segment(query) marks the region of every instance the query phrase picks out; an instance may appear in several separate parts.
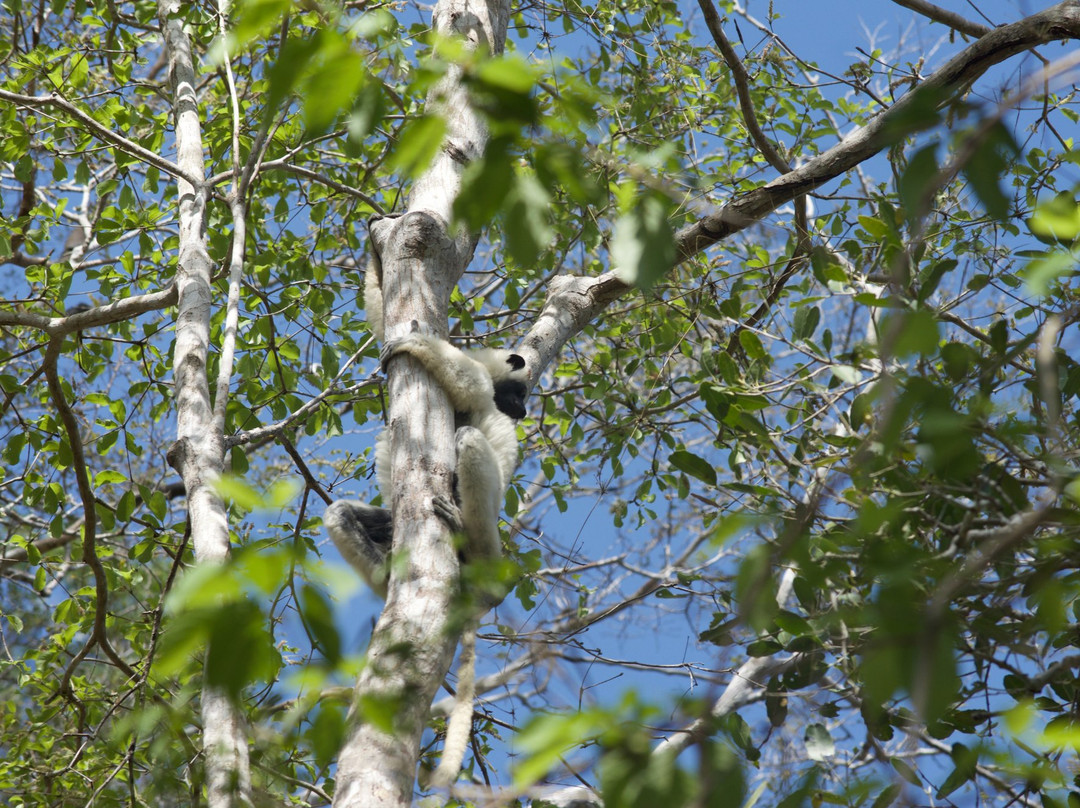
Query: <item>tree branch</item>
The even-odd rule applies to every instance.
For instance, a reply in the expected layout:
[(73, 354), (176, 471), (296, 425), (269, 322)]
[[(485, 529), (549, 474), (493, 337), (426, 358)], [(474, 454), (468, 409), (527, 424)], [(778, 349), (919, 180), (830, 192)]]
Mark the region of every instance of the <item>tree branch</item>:
[[(994, 29), (946, 62), (917, 88), (904, 95), (895, 104), (831, 148), (797, 168), (711, 212), (676, 233), (677, 265), (685, 262), (715, 244), (761, 220), (764, 216), (800, 195), (808, 193), (853, 168), (913, 130), (907, 125), (901, 130), (897, 128), (919, 98), (920, 91), (940, 93), (942, 97), (954, 98), (993, 66), (1035, 46), (1062, 39), (1080, 39), (1080, 1), (1067, 0), (1017, 22)], [(522, 344), (533, 381), (568, 341), (613, 301), (633, 288), (608, 272), (593, 278), (562, 276), (555, 279), (541, 315)]]
[(731, 73), (739, 101), (743, 119), (752, 140), (772, 167), (782, 173), (791, 171), (790, 165), (779, 153), (760, 127), (750, 95), (750, 80), (746, 71), (723, 31), (721, 20), (712, 0), (698, 0), (708, 28)]
[(60, 337), (96, 326), (102, 326), (128, 319), (149, 311), (158, 310), (176, 304), (178, 297), (176, 284), (172, 284), (161, 291), (120, 299), (61, 317), (50, 317), (29, 312), (18, 312), (0, 311), (0, 325), (21, 326), (40, 329), (52, 337)]
[(193, 185), (202, 184), (202, 179), (186, 172), (178, 165), (170, 162), (159, 155), (120, 135), (57, 93), (40, 96), (25, 95), (0, 89), (0, 100), (4, 100), (19, 106), (38, 108), (51, 106), (62, 110), (77, 120), (102, 140), (130, 155), (153, 166), (178, 179), (182, 179)]
[(72, 455), (72, 469), (75, 476), (84, 516), (82, 526), (83, 546), (83, 562), (89, 566), (93, 574), (95, 586), (94, 627), (92, 635), (65, 670), (58, 690), (66, 695), (70, 689), (70, 680), (79, 664), (95, 645), (99, 645), (111, 661), (129, 677), (134, 678), (135, 672), (112, 647), (107, 635), (106, 624), (109, 591), (106, 573), (97, 555), (96, 542), (97, 519), (93, 489), (90, 482), (82, 439), (77, 421), (68, 401), (58, 373), (57, 365), (61, 352), (63, 339), (55, 338), (50, 343), (44, 358), (44, 373), (51, 398), (65, 432)]
[(956, 13), (940, 7), (924, 0), (891, 0), (898, 5), (907, 8), (932, 20), (972, 37), (982, 37), (994, 29), (969, 20)]

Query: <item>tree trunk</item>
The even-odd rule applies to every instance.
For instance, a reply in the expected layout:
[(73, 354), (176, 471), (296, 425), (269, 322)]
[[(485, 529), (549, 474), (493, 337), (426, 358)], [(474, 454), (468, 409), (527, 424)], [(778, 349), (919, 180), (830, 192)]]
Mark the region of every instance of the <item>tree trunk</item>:
[[(448, 621), (459, 570), (448, 527), (435, 515), (431, 503), (434, 495), (451, 496), (454, 470), (453, 413), (443, 392), (412, 358), (404, 356), (393, 361), (389, 378), (389, 423), (392, 463), (392, 492), (388, 493), (394, 517), (394, 554), (405, 561), (393, 568), (386, 605), (376, 626), (368, 653), (368, 664), (358, 680), (349, 734), (339, 755), (335, 808), (411, 805), (421, 735), (431, 701), (452, 660), (460, 628)], [(428, 107), (446, 117), (447, 134), (443, 149), (416, 184), (405, 216), (376, 222), (372, 232), (382, 263), (386, 334), (389, 339), (409, 332), (413, 320), (422, 328), (446, 337), (449, 294), (472, 258), (477, 239), (473, 233), (448, 234), (452, 207), (466, 163), (481, 154), (487, 139), (486, 125), (471, 109), (457, 69), (453, 67), (428, 97)], [(510, 8), (502, 0), (479, 5), (450, 0), (436, 5), (433, 24), (439, 35), (459, 35), (472, 47), (502, 52)], [(364, 717), (372, 704), (393, 706), (393, 727), (385, 728)]]
[[(178, 178), (180, 238), (177, 272), (178, 304), (174, 357), (177, 439), (168, 452), (168, 460), (182, 477), (188, 497), (188, 515), (195, 556), (198, 563), (221, 563), (229, 555), (229, 531), (225, 505), (213, 485), (222, 471), (224, 445), (223, 424), (215, 422), (207, 375), (207, 356), (210, 334), (213, 264), (206, 247), (206, 188)], [(208, 807), (217, 808), (250, 805), (250, 771), (243, 720), (223, 691), (204, 684), (202, 696), (203, 743)], [(160, 0), (158, 8), (168, 59), (176, 113), (177, 162), (188, 177), (204, 177), (203, 152), (190, 42), (179, 19), (170, 15), (170, 0)], [(219, 390), (217, 395), (227, 395), (227, 390)]]

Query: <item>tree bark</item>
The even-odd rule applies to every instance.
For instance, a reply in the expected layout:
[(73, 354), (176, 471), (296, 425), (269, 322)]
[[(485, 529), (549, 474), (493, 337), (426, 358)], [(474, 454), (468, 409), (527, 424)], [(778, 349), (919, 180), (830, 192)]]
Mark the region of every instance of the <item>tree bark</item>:
[[(392, 464), (390, 503), (394, 521), (394, 564), (386, 603), (372, 637), (366, 667), (358, 679), (349, 732), (339, 757), (334, 807), (409, 806), (412, 802), (419, 746), (430, 704), (452, 661), (461, 626), (450, 620), (459, 570), (449, 531), (430, 504), (435, 495), (451, 497), (455, 462), (453, 413), (443, 391), (410, 356), (396, 357), (389, 367), (389, 428)], [(440, 153), (414, 187), (405, 216), (377, 221), (371, 228), (381, 259), (386, 337), (390, 339), (408, 332), (414, 321), (424, 330), (446, 337), (449, 295), (474, 254), (477, 234), (449, 231), (453, 205), (466, 164), (481, 154), (488, 138), (486, 124), (471, 108), (457, 68), (453, 66), (428, 97), (428, 109), (445, 117), (448, 132)], [(441, 36), (458, 35), (471, 47), (501, 53), (509, 17), (509, 3), (499, 0), (480, 4), (443, 0), (435, 8), (432, 25)], [(394, 718), (390, 729), (365, 719), (365, 705), (392, 705)]]
[[(229, 531), (225, 506), (214, 485), (223, 468), (224, 435), (214, 418), (207, 373), (207, 357), (210, 335), (213, 263), (206, 248), (206, 185), (177, 179), (180, 233), (176, 283), (178, 303), (174, 357), (177, 439), (168, 451), (168, 460), (182, 477), (188, 498), (188, 515), (195, 557), (198, 563), (221, 563), (229, 555)], [(251, 804), (249, 760), (243, 721), (235, 706), (223, 691), (204, 683), (201, 702), (207, 801), (209, 808), (228, 808)], [(205, 175), (194, 66), (190, 44), (181, 20), (175, 16), (180, 6), (173, 0), (159, 0), (159, 19), (164, 37), (175, 104), (177, 161), (186, 177), (201, 177)]]

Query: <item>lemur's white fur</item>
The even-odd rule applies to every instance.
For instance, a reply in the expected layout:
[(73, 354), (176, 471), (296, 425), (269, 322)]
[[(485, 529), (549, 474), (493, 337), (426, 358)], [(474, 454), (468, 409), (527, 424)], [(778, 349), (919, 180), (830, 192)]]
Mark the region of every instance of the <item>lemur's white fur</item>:
[(365, 274), (365, 308), (368, 327), (371, 333), (381, 343), (384, 338), (384, 323), (383, 302), (381, 286), (381, 263), (373, 245), (369, 246), (370, 253), (369, 262)]
[[(440, 338), (415, 331), (385, 344), (381, 356), (384, 368), (392, 357), (405, 352), (420, 362), (442, 387), (456, 413), (455, 502), (438, 497), (432, 502), (437, 513), (465, 538), (462, 554), (465, 561), (499, 558), (502, 549), (497, 520), (506, 491), (519, 457), (515, 420), (524, 417), (527, 376), (522, 358), (507, 351), (482, 348), (462, 351)], [(323, 518), (329, 534), (341, 553), (378, 595), (386, 598), (392, 533), (389, 510), (354, 501), (337, 501), (328, 507)], [(430, 778), (430, 786), (446, 788), (457, 778), (471, 733), (475, 682), (475, 641), (479, 613), (470, 617), (463, 631), (455, 703), (449, 717), (441, 762)], [(384, 334), (380, 263), (374, 253), (364, 282), (368, 324), (372, 334), (382, 341)], [(388, 432), (384, 429), (375, 441), (376, 478), (385, 502), (389, 504), (391, 469)], [(498, 601), (483, 595), (475, 599), (482, 611), (497, 605)]]
[[(502, 551), (497, 524), (504, 495), (519, 458), (515, 420), (496, 406), (497, 391), (507, 384), (521, 385), (523, 401), (525, 371), (519, 358), (509, 352), (483, 348), (463, 351), (434, 336), (414, 332), (386, 344), (382, 352), (384, 362), (404, 352), (421, 362), (446, 393), (458, 417), (459, 425), (456, 436), (456, 484), (460, 518), (466, 540), (465, 554), (468, 559), (497, 557)], [(388, 439), (385, 430), (376, 441), (376, 469), (381, 491), (389, 491), (390, 469)]]
[(356, 500), (339, 500), (330, 504), (324, 512), (323, 521), (329, 535), (344, 559), (354, 568), (373, 591), (382, 599), (386, 599), (389, 574), (389, 559), (392, 537), (391, 515), (388, 509), (375, 507)]
[[(385, 344), (382, 354), (384, 363), (397, 354), (406, 353), (418, 360), (442, 387), (462, 424), (456, 431), (456, 492), (467, 560), (501, 556), (498, 516), (506, 490), (519, 457), (514, 419), (500, 409), (521, 406), (523, 413), (525, 374), (523, 360), (508, 352), (485, 349), (463, 351), (436, 337), (414, 332)], [(430, 779), (430, 785), (439, 789), (451, 786), (460, 771), (471, 732), (475, 686), (475, 661), (476, 619), (472, 617), (463, 632), (455, 704), (448, 719), (442, 759)], [(389, 479), (389, 453), (384, 435), (376, 446), (377, 473), (381, 481)], [(520, 400), (511, 393), (512, 403), (506, 404), (506, 387), (520, 387)]]

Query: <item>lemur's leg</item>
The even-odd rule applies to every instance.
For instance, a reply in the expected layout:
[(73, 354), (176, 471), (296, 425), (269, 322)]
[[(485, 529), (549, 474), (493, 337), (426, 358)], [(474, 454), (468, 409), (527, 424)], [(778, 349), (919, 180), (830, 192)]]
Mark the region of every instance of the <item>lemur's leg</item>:
[(467, 561), (486, 558), (495, 558), (501, 555), (501, 541), (498, 528), (498, 520), (505, 493), (505, 485), (502, 478), (498, 459), (491, 445), (480, 430), (472, 427), (461, 427), (456, 434), (457, 471), (456, 476), (456, 490), (466, 542), (464, 553)]
[(392, 540), (392, 528), (390, 510), (383, 508), (378, 508), (356, 500), (339, 500), (327, 507), (323, 519), (329, 535), (343, 557), (381, 598), (386, 598), (389, 573), (389, 559)]

